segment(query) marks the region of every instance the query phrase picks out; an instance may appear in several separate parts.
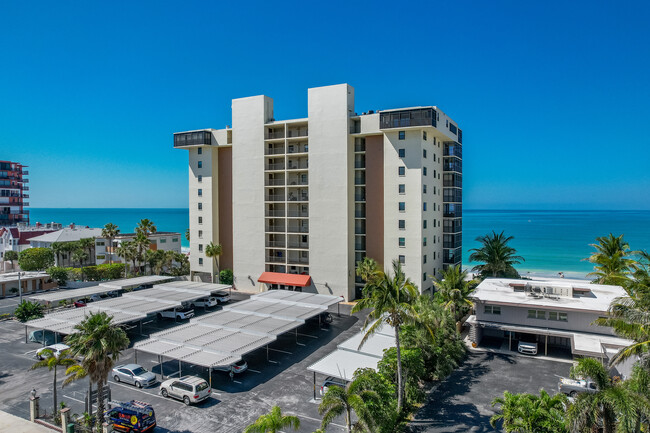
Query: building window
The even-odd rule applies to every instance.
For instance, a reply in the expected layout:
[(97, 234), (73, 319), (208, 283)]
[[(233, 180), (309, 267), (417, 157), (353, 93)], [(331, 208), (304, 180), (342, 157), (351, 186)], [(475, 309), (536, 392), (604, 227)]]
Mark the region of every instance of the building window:
[(543, 310), (539, 310), (529, 309), (528, 312), (528, 318), (531, 319), (542, 319), (542, 320), (546, 319), (546, 312)]
[(405, 138), (405, 131), (400, 131), (399, 130), (398, 135), (399, 140), (404, 140)]
[(398, 227), (400, 230), (404, 230), (405, 228), (405, 220), (398, 220)]
[(199, 252), (203, 252), (203, 244), (198, 244), (198, 250)]
[(101, 241), (97, 241), (96, 244), (96, 246), (105, 246), (105, 242)]
[(204, 231), (200, 230), (198, 232), (198, 237), (199, 239), (203, 238), (203, 232)]
[(434, 168), (434, 172), (433, 177), (436, 178), (436, 173), (437, 173), (435, 169)]
[(434, 186), (433, 194), (435, 195), (436, 193), (436, 186)]
[(427, 220), (423, 220), (423, 229), (426, 229), (427, 227)]
[(500, 315), (501, 313), (501, 308), (500, 306), (486, 305), (484, 307), (484, 313), (487, 314)]
[(423, 175), (426, 176), (427, 174), (427, 167), (423, 167)]
[(199, 147), (197, 150), (198, 150), (198, 154), (201, 155), (202, 153), (202, 148)]
[(400, 212), (404, 212), (405, 210), (405, 202), (399, 202), (399, 210)]
[(423, 202), (423, 211), (427, 211), (427, 203), (425, 202)]
[(198, 210), (202, 210), (202, 204), (200, 201), (198, 204)]
[(167, 241), (167, 239), (165, 238), (161, 238), (160, 241), (160, 243), (166, 243)]
[(436, 253), (434, 250), (433, 255), (433, 259), (435, 262), (436, 258)]
[(423, 282), (426, 281), (427, 275), (426, 273), (423, 273)]
[(426, 253), (423, 257), (423, 264), (426, 264), (427, 262), (427, 257)]
[(427, 141), (427, 132), (425, 131), (423, 131), (423, 140), (426, 141)]
[(405, 184), (399, 184), (398, 189), (399, 194), (405, 194)]
[(423, 149), (423, 158), (427, 159), (425, 158), (427, 158), (427, 153), (426, 149)]
[[(437, 221), (435, 218), (433, 221), (433, 226), (434, 228), (437, 227)], [(435, 204), (434, 205), (435, 207)]]
[(199, 160), (198, 163), (198, 168), (202, 168), (202, 161)]
[(199, 183), (200, 182), (201, 184), (202, 180), (202, 175), (198, 175), (197, 179)]
[(202, 189), (198, 189), (198, 196), (201, 197), (202, 195)]
[(405, 256), (403, 255), (399, 255), (398, 258), (400, 264), (405, 264)]
[(199, 258), (198, 261), (199, 265), (203, 265), (203, 258)]
[(433, 161), (436, 162), (436, 155), (434, 152), (433, 157)]
[(550, 311), (552, 312), (549, 312), (549, 320), (560, 321), (564, 321), (564, 322), (568, 321), (567, 313)]
[(423, 184), (423, 193), (426, 194), (427, 192), (427, 185), (425, 184)]
[(172, 242), (175, 243), (173, 242), (177, 243), (178, 242), (178, 238), (172, 238)]
[(399, 176), (405, 176), (405, 167), (398, 167), (398, 172)]
[(398, 243), (399, 247), (405, 247), (405, 239), (404, 237), (400, 237), (398, 240)]
[(201, 224), (203, 223), (203, 219), (202, 216), (199, 216), (198, 219), (198, 223)]
[(404, 158), (405, 156), (405, 150), (404, 148), (400, 148), (399, 150), (398, 148), (398, 155), (400, 158)]
[(427, 239), (425, 236), (423, 239), (423, 246), (427, 246)]

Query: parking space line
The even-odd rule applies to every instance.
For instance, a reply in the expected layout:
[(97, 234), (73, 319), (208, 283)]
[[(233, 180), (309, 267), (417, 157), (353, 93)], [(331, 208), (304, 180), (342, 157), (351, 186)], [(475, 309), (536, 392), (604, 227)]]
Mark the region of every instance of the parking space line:
[(149, 393), (143, 390), (133, 386), (131, 386), (116, 382), (112, 382), (111, 385), (116, 385), (132, 390), (140, 392), (149, 396), (153, 396), (164, 400), (171, 400), (169, 399), (161, 396), (161, 395)]
[(23, 355), (25, 355), (25, 356), (30, 354), (33, 353), (35, 354), (36, 353), (38, 349), (34, 349), (24, 353)]
[(242, 383), (242, 382), (235, 380), (233, 380), (233, 382), (241, 385)]
[(294, 353), (286, 351), (285, 351), (277, 349), (269, 348), (269, 350), (278, 352), (291, 355)]
[[(299, 417), (300, 418), (304, 418), (310, 420), (320, 422), (318, 423), (322, 422), (322, 419), (318, 419), (300, 414), (289, 412), (286, 413), (291, 414)], [(346, 429), (347, 427), (343, 425), (334, 423), (330, 423), (329, 425), (335, 426), (340, 428), (342, 429)]]
[(300, 346), (305, 346), (305, 344), (297, 342), (296, 344)]
[(252, 369), (249, 368), (248, 371), (250, 371), (254, 373), (261, 374), (261, 371), (256, 370)]
[(318, 339), (318, 337), (312, 335), (299, 333), (298, 335), (300, 336), (307, 337), (315, 339)]
[[(85, 405), (85, 401), (80, 400), (70, 396), (67, 395), (63, 395), (61, 396), (67, 399), (73, 400), (80, 403), (84, 403)], [(95, 406), (94, 403), (93, 406)]]

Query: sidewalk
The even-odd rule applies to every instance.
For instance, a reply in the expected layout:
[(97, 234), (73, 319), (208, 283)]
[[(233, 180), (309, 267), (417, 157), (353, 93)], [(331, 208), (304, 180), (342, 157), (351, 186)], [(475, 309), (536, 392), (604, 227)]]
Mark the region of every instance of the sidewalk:
[(42, 426), (25, 419), (15, 416), (3, 411), (0, 411), (0, 426), (2, 431), (17, 433), (51, 433), (54, 431)]

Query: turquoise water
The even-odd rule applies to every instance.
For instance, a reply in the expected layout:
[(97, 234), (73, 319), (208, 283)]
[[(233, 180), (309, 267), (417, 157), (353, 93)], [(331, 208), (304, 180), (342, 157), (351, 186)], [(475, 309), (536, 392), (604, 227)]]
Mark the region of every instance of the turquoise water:
[[(535, 275), (555, 275), (562, 270), (567, 276), (582, 276), (591, 271), (592, 266), (581, 259), (589, 256), (592, 249), (589, 245), (596, 237), (610, 233), (619, 234), (623, 233), (633, 249), (650, 249), (650, 211), (493, 211), (465, 210), (463, 224), (464, 266), (471, 267), (468, 250), (479, 245), (474, 239), (493, 230), (499, 232), (503, 230), (515, 238), (511, 244), (527, 260), (517, 268), (522, 273), (530, 272)], [(72, 223), (94, 227), (101, 227), (110, 222), (118, 225), (122, 232), (132, 232), (141, 218), (148, 218), (155, 223), (159, 231), (172, 231), (184, 233), (189, 223), (189, 209), (55, 209), (31, 208), (31, 222), (59, 222), (65, 224)], [(182, 246), (189, 247), (187, 240), (182, 235)]]

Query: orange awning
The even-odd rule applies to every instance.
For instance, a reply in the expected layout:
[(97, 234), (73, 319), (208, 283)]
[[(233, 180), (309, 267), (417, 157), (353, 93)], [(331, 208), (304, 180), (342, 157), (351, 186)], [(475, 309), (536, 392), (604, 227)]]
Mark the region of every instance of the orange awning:
[(311, 278), (309, 275), (289, 274), (285, 273), (269, 272), (263, 272), (258, 280), (260, 282), (270, 284), (279, 284), (293, 286), (299, 286), (303, 287), (311, 285)]

